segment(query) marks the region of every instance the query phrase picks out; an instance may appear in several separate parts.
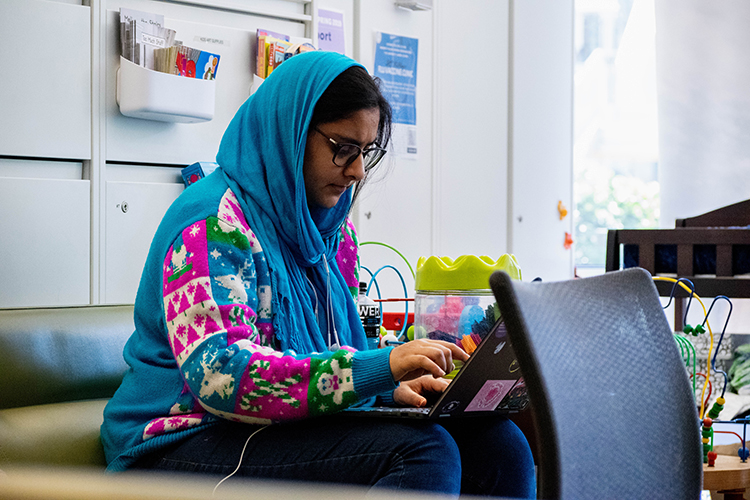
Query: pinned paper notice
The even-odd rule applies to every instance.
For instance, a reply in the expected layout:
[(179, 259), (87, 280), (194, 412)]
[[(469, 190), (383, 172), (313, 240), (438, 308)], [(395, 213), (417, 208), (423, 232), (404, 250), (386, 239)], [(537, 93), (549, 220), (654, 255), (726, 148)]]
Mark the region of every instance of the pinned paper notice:
[(380, 78), (383, 83), (383, 93), (393, 109), (393, 149), (395, 154), (415, 158), (417, 154), (416, 97), (418, 39), (384, 33), (376, 33), (376, 42), (374, 62), (374, 76)]

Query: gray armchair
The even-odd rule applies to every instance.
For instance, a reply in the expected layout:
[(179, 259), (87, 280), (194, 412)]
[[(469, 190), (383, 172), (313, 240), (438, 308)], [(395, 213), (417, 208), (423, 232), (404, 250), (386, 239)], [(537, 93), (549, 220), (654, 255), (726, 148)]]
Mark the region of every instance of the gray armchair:
[(539, 497), (550, 499), (699, 499), (702, 479), (702, 453), (698, 414), (685, 369), (650, 275), (640, 267), (589, 278), (551, 283), (525, 283), (513, 281), (501, 271), (493, 274), (490, 281), (525, 379), (536, 420), (540, 444)]

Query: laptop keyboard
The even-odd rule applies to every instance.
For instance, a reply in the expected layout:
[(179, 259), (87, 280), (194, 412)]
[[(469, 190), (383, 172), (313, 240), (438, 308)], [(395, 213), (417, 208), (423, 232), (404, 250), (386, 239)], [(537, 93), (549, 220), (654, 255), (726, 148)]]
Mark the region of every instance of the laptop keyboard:
[(358, 413), (365, 416), (403, 416), (419, 418), (425, 416), (430, 413), (430, 408), (422, 408), (406, 407), (402, 408), (392, 407), (358, 407), (349, 409), (348, 411)]

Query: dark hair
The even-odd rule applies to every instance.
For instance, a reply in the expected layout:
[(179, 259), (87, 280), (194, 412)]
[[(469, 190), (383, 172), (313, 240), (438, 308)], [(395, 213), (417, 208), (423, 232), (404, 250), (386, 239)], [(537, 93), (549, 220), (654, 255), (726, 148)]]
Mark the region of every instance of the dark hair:
[(379, 87), (380, 80), (370, 76), (362, 66), (352, 66), (337, 76), (324, 92), (316, 104), (309, 126), (309, 130), (321, 124), (332, 122), (347, 118), (359, 110), (377, 108), (381, 111), (376, 141), (379, 147), (386, 148), (391, 137), (392, 110), (388, 102), (382, 94)]

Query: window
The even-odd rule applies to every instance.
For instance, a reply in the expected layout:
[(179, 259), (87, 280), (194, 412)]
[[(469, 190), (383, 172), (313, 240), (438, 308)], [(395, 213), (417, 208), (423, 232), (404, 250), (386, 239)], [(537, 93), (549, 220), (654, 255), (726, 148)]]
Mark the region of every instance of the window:
[(574, 136), (574, 191), (576, 207), (574, 214), (575, 265), (578, 275), (589, 275), (603, 272), (606, 254), (606, 234), (608, 229), (659, 227), (658, 143), (656, 93), (654, 0), (575, 0)]

